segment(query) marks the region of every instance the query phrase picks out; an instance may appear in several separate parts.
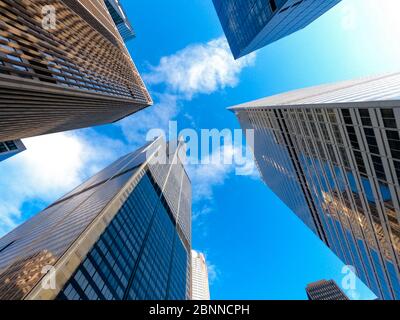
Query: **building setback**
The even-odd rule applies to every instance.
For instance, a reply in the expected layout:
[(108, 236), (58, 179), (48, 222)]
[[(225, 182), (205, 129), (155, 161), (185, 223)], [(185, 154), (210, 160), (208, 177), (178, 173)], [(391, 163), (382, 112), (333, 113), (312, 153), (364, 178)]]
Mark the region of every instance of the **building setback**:
[(210, 294), (208, 276), (208, 270), (204, 254), (192, 250), (192, 300), (210, 300)]
[(244, 129), (255, 129), (254, 153), (259, 170), (265, 182), (298, 216), (318, 236), (347, 264), (355, 267), (358, 275), (380, 299), (400, 299), (399, 257), (400, 253), (400, 108), (400, 73), (386, 75), (304, 89), (282, 94), (232, 107)]
[(0, 142), (115, 122), (152, 104), (150, 97), (103, 0), (41, 0), (29, 1), (29, 6), (25, 0), (2, 0), (0, 16), (1, 20), (0, 29)]
[(307, 286), (306, 290), (309, 300), (349, 300), (349, 299), (340, 288), (335, 281), (331, 280), (327, 281), (328, 280), (323, 280), (316, 282), (312, 283)]
[(9, 158), (17, 154), (26, 150), (25, 146), (24, 145), (21, 140), (17, 140), (13, 141), (10, 141), (0, 142), (0, 162)]
[(213, 0), (214, 5), (233, 54), (236, 59), (246, 55), (265, 46), (304, 28), (340, 2), (342, 0), (233, 0)]
[[(165, 162), (158, 161), (166, 148), (163, 139), (158, 139), (144, 147), (118, 160), (8, 234), (0, 240), (0, 299), (14, 300), (18, 299), (105, 300), (160, 300), (191, 299), (190, 269), (191, 241), (191, 184), (181, 161), (184, 148), (183, 144), (168, 149)], [(53, 283), (44, 275), (49, 270), (48, 276), (55, 275), (54, 287), (45, 284)]]

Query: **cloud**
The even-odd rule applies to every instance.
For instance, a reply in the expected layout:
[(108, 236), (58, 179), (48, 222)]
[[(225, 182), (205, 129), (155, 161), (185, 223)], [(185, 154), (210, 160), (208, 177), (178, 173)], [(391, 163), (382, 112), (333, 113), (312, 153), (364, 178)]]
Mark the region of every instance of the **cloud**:
[(239, 75), (244, 68), (253, 64), (255, 60), (255, 53), (251, 54), (241, 59), (235, 61), (230, 51), (229, 46), (225, 37), (212, 40), (205, 44), (197, 44), (191, 45), (178, 52), (173, 55), (161, 58), (158, 66), (151, 67), (151, 72), (144, 75), (144, 79), (148, 84), (153, 85), (164, 84), (169, 92), (181, 95), (186, 99), (190, 99), (197, 94), (210, 94), (218, 90), (228, 87), (235, 87), (239, 81)]
[(115, 159), (115, 157), (126, 152), (126, 148), (123, 143), (97, 134), (92, 129), (75, 132), (61, 133), (32, 138), (24, 140), (27, 150), (15, 157), (1, 163), (0, 170), (0, 176), (5, 178), (0, 179), (0, 188), (2, 192), (0, 206), (0, 236), (14, 228), (22, 219), (24, 215), (22, 211), (23, 205), (31, 201), (40, 201), (44, 203), (50, 203), (77, 186), (84, 180), (100, 170)]
[(209, 281), (209, 285), (211, 286), (218, 280), (220, 275), (220, 271), (215, 264), (213, 264), (208, 261), (207, 262), (208, 275)]
[[(246, 149), (246, 146), (238, 146), (227, 143), (216, 150), (209, 154), (204, 155), (202, 159), (200, 159), (199, 164), (192, 164), (187, 167), (192, 183), (195, 187), (193, 193), (193, 199), (194, 203), (204, 200), (212, 200), (215, 187), (223, 185), (228, 178), (233, 174), (236, 174), (253, 178), (258, 178), (259, 176), (254, 162), (253, 153), (249, 150), (243, 154), (243, 149)], [(197, 213), (197, 217), (202, 216), (210, 211), (203, 208)]]

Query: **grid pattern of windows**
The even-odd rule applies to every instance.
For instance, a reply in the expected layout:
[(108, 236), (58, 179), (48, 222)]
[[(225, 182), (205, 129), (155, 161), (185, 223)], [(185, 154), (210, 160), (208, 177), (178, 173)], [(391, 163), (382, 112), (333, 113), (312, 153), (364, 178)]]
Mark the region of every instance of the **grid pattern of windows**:
[(176, 231), (176, 227), (173, 217), (159, 188), (150, 174), (146, 174), (141, 180), (115, 217), (60, 294), (58, 299), (79, 300), (121, 300), (125, 299), (134, 300), (186, 299), (186, 273), (189, 255)]
[(334, 281), (330, 280), (330, 281), (323, 280), (312, 284), (308, 285), (306, 289), (308, 296), (310, 300), (349, 300), (349, 298), (345, 295)]
[[(266, 108), (242, 109), (237, 112), (243, 127), (255, 128), (255, 156), (265, 181), (296, 214), (311, 227), (346, 264), (355, 266), (359, 277), (382, 299), (400, 299), (400, 228), (399, 219), (400, 207), (399, 166), (396, 152), (400, 142), (399, 115), (395, 109), (375, 108), (292, 108), (288, 106), (274, 109)], [(293, 205), (294, 200), (308, 207), (308, 212), (303, 210), (301, 205)]]
[(14, 141), (7, 141), (5, 142), (0, 142), (0, 153), (10, 152), (11, 151), (15, 151), (19, 149)]
[(214, 5), (234, 56), (238, 58), (301, 29), (309, 24), (341, 1), (339, 0), (233, 0), (213, 0)]

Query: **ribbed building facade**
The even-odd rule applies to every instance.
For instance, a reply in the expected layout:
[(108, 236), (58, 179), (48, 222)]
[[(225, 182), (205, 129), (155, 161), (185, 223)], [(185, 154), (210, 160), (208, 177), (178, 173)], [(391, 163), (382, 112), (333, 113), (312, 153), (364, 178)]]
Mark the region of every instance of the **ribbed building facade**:
[(258, 168), (265, 182), (297, 215), (318, 236), (347, 264), (355, 267), (358, 275), (380, 299), (400, 299), (400, 224), (400, 79), (400, 73), (387, 75), (299, 90), (248, 103), (231, 108), (236, 113), (243, 128), (255, 130), (254, 152)]
[(0, 141), (6, 141), (109, 123), (119, 120), (144, 108), (152, 103), (151, 99), (133, 62), (117, 28), (103, 0), (0, 0)]
[(0, 142), (0, 161), (6, 160), (7, 159), (17, 154), (26, 150), (25, 146), (21, 140), (13, 140), (15, 141), (10, 141)]
[[(191, 298), (191, 183), (181, 162), (184, 148), (182, 143), (170, 148), (162, 139), (158, 139), (144, 147), (118, 160), (8, 234), (0, 240), (0, 299), (14, 300), (19, 299), (104, 300), (182, 300)], [(46, 285), (53, 274), (55, 279), (54, 286)]]
[(331, 280), (327, 281), (328, 280), (320, 280), (322, 281), (315, 282), (308, 285), (306, 289), (307, 295), (309, 300), (332, 300), (336, 301), (345, 300), (349, 300), (349, 299), (340, 288), (335, 281)]
[(291, 34), (307, 26), (341, 1), (342, 0), (267, 0), (263, 1), (259, 0), (213, 0), (214, 5), (233, 54), (235, 58), (239, 58), (265, 46)]
[(204, 254), (200, 253), (196, 251), (192, 250), (192, 300), (210, 300), (210, 293), (208, 275), (208, 269)]

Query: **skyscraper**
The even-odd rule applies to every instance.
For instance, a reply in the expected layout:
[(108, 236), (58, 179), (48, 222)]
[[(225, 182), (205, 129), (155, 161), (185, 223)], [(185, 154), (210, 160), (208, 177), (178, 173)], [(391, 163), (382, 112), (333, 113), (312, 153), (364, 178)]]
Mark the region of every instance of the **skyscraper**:
[(213, 0), (214, 5), (234, 56), (237, 59), (304, 28), (340, 2), (342, 0), (233, 0)]
[(243, 128), (255, 129), (254, 153), (259, 170), (265, 182), (297, 215), (320, 238), (347, 264), (355, 267), (358, 275), (380, 299), (400, 299), (399, 257), (400, 253), (400, 108), (400, 73), (388, 75), (309, 88), (286, 93), (244, 104), (231, 108), (236, 113)]
[(0, 162), (9, 158), (27, 149), (25, 147), (21, 140), (16, 140), (14, 141), (10, 141), (0, 142)]
[(0, 142), (115, 122), (148, 106), (153, 103), (103, 0), (38, 0), (27, 2), (23, 0), (2, 1), (0, 15), (1, 21), (0, 30)]
[(210, 300), (210, 294), (208, 276), (208, 270), (205, 258), (203, 254), (192, 250), (192, 300)]
[(135, 33), (131, 24), (128, 19), (124, 10), (119, 2), (119, 0), (105, 0), (105, 3), (108, 9), (113, 20), (117, 27), (119, 32), (124, 40), (124, 41), (128, 41), (134, 38), (135, 38)]
[(340, 288), (333, 280), (322, 280), (317, 282), (312, 283), (307, 286), (306, 290), (309, 300), (349, 300), (349, 299)]
[(184, 144), (168, 145), (160, 138), (144, 147), (121, 158), (11, 232), (0, 240), (0, 299), (63, 299), (118, 300), (189, 299), (191, 295), (190, 273), (191, 231), (191, 184), (181, 161), (184, 156)]

